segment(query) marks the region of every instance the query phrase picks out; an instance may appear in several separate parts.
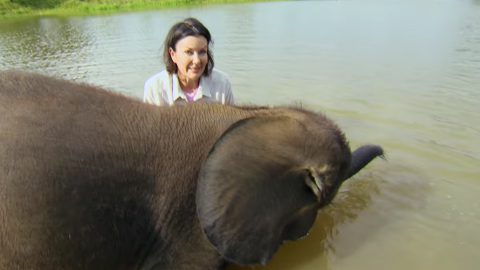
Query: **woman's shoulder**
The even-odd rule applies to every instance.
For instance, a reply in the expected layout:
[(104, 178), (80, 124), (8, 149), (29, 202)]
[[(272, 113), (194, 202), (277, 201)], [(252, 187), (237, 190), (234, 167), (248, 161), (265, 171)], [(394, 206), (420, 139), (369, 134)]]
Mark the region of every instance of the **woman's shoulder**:
[(213, 68), (211, 74), (212, 77), (221, 78), (227, 78), (228, 80), (228, 74), (225, 72), (216, 68)]
[(164, 81), (168, 79), (168, 72), (165, 70), (164, 70), (160, 72), (155, 74), (150, 77), (145, 81), (145, 85), (152, 85), (156, 83), (158, 81)]
[(210, 76), (207, 77), (210, 82), (215, 83), (225, 82), (229, 82), (229, 75), (225, 72), (221, 70), (214, 68), (213, 68), (211, 73)]

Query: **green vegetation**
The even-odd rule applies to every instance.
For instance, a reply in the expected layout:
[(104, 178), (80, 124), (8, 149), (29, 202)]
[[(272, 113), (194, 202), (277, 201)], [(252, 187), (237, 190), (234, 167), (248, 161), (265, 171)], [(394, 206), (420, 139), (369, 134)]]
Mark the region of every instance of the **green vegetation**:
[(192, 5), (227, 3), (253, 2), (258, 1), (276, 1), (274, 0), (0, 0), (0, 17), (24, 15), (73, 15), (80, 14), (103, 13), (107, 13), (123, 11), (154, 9)]

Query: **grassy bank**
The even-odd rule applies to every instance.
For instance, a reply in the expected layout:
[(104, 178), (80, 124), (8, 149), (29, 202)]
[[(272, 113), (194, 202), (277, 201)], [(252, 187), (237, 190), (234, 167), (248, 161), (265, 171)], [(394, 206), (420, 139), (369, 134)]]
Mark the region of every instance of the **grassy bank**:
[(172, 7), (210, 4), (227, 3), (257, 2), (272, 1), (278, 1), (276, 0), (0, 0), (0, 17), (6, 17), (26, 15), (70, 15), (93, 14), (113, 13), (113, 12), (137, 10), (158, 9)]

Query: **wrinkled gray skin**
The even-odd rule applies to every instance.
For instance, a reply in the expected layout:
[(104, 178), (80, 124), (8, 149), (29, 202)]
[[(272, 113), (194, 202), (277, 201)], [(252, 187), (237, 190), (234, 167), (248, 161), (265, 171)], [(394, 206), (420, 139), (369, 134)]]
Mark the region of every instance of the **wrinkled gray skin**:
[(66, 269), (70, 270), (197, 269), (223, 269), (228, 261), (240, 264), (266, 264), (285, 240), (294, 240), (306, 235), (315, 220), (318, 209), (328, 204), (334, 197), (343, 181), (355, 174), (376, 157), (384, 154), (380, 146), (366, 145), (352, 153), (343, 135), (335, 124), (322, 115), (299, 108), (285, 107), (226, 106), (212, 103), (193, 103), (171, 107), (159, 107), (95, 87), (29, 73), (0, 72), (0, 270), (23, 269), (49, 270)]

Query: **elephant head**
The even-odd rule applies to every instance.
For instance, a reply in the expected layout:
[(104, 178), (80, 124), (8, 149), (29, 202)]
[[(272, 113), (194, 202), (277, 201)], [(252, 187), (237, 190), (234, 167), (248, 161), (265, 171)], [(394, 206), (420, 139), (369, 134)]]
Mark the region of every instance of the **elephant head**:
[(282, 115), (258, 116), (240, 120), (227, 129), (212, 147), (200, 170), (196, 196), (198, 217), (206, 237), (228, 261), (238, 264), (266, 264), (285, 240), (295, 240), (307, 234), (315, 220), (319, 209), (331, 202), (343, 182), (354, 175), (377, 156), (383, 156), (382, 147), (374, 145), (364, 145), (352, 153), (344, 136), (338, 127), (324, 116), (306, 113), (286, 113)]

